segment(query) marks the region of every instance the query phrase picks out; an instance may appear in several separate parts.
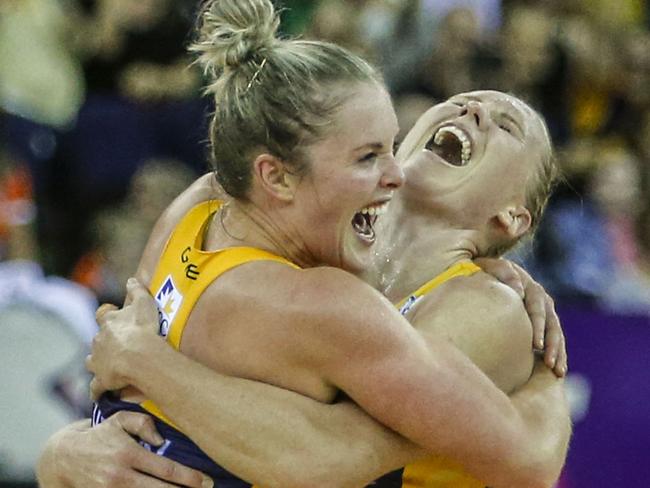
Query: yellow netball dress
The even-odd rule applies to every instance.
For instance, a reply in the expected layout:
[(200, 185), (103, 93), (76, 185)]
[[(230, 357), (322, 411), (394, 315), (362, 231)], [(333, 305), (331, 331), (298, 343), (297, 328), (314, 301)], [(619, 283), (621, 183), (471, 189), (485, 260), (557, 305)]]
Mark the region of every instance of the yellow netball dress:
[[(240, 265), (254, 261), (274, 261), (298, 268), (286, 259), (263, 250), (249, 247), (236, 247), (215, 251), (203, 251), (206, 230), (213, 216), (219, 209), (221, 204), (216, 201), (208, 201), (198, 205), (189, 211), (176, 226), (167, 242), (152, 279), (150, 290), (158, 304), (160, 333), (175, 349), (179, 349), (183, 332), (190, 314), (197, 301), (208, 286), (225, 272)], [(165, 440), (160, 447), (145, 446), (154, 452), (201, 471), (212, 478), (218, 488), (251, 488), (250, 484), (230, 473), (213, 461), (166, 417), (154, 403), (148, 400), (138, 404), (123, 401), (110, 393), (102, 396), (95, 406), (93, 414), (93, 424), (97, 424), (120, 410), (145, 412), (153, 416), (158, 430)]]
[[(404, 468), (388, 474), (377, 480), (371, 486), (375, 488), (484, 488), (485, 484), (464, 473), (461, 465), (440, 457), (433, 457), (408, 465)], [(397, 304), (397, 307), (404, 316), (428, 293), (446, 282), (458, 276), (469, 276), (481, 270), (478, 266), (470, 262), (462, 262), (449, 268), (431, 280)]]

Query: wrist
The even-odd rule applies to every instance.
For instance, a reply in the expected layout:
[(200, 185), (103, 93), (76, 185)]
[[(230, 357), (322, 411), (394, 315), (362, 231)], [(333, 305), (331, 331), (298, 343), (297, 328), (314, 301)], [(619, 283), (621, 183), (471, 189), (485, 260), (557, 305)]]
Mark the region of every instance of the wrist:
[(158, 373), (164, 369), (168, 363), (165, 360), (166, 354), (173, 350), (163, 337), (157, 336), (153, 336), (148, 332), (138, 331), (129, 342), (130, 347), (124, 349), (121, 359), (116, 366), (116, 372), (126, 383), (135, 387), (146, 394), (151, 381), (158, 381)]
[(81, 423), (71, 425), (56, 433), (49, 439), (42, 453), (37, 466), (37, 474), (39, 485), (45, 488), (60, 488), (70, 486), (71, 481), (68, 476), (69, 471), (66, 462), (70, 458), (74, 459), (75, 453), (70, 449), (78, 444), (78, 437), (83, 431), (83, 429), (89, 427), (89, 422), (85, 421), (82, 427)]

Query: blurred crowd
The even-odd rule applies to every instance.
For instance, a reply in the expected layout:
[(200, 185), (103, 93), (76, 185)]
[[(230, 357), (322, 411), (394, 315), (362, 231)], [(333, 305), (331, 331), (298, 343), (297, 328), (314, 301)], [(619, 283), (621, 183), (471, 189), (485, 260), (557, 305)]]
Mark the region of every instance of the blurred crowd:
[[(84, 297), (78, 307), (92, 311), (96, 299), (121, 303), (125, 279), (133, 273), (149, 232), (159, 213), (193, 178), (207, 170), (205, 144), (209, 102), (201, 96), (201, 75), (186, 52), (199, 0), (1, 0), (0, 5), (0, 280), (8, 280), (0, 300), (0, 323), (8, 303), (38, 305), (38, 294), (18, 291), (45, 288)], [(403, 135), (426, 108), (459, 92), (477, 89), (496, 89), (511, 92), (530, 102), (546, 117), (563, 174), (536, 238), (515, 254), (558, 300), (582, 301), (624, 314), (650, 314), (650, 3), (642, 0), (283, 0), (283, 33), (330, 40), (361, 53), (380, 66), (393, 95)], [(82, 349), (92, 328), (85, 313), (66, 315), (67, 301), (63, 299), (37, 307), (72, 323)], [(59, 378), (50, 383), (78, 411), (74, 396), (64, 386), (72, 382)], [(23, 276), (24, 287), (13, 287), (17, 276)], [(0, 476), (4, 457), (11, 456), (0, 449)], [(62, 280), (54, 282), (48, 276), (67, 279), (64, 292)]]
[(307, 34), (334, 40), (366, 54), (381, 66), (394, 97), (403, 134), (427, 107), (458, 92), (480, 89), (496, 89), (516, 94), (529, 102), (545, 116), (557, 150), (563, 179), (551, 201), (545, 219), (534, 241), (511, 256), (523, 262), (557, 299), (591, 303), (624, 314), (650, 314), (650, 4), (640, 0), (545, 0), (541, 1), (491, 0), (348, 1), (324, 0), (311, 7)]

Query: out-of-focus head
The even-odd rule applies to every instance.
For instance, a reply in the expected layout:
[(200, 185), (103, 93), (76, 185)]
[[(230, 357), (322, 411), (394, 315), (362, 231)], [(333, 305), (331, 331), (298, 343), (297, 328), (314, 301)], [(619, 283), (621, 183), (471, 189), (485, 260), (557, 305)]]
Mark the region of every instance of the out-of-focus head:
[(603, 210), (610, 215), (625, 215), (630, 218), (635, 218), (643, 208), (641, 180), (641, 164), (633, 152), (624, 146), (611, 146), (609, 147), (602, 147), (596, 164), (591, 175), (590, 190), (593, 197)]
[(630, 32), (625, 34), (622, 43), (622, 51), (623, 71), (625, 76), (621, 79), (626, 100), (645, 112), (650, 106), (650, 96), (648, 88), (650, 81), (650, 51), (648, 47), (650, 44), (650, 33), (644, 30)]
[(207, 92), (214, 96), (215, 109), (210, 128), (211, 154), (218, 180), (226, 192), (242, 202), (254, 202), (258, 208), (275, 209), (283, 213), (278, 222), (302, 248), (309, 260), (341, 267), (355, 271), (367, 266), (375, 239), (374, 224), (380, 210), (403, 179), (392, 154), (392, 144), (397, 131), (397, 123), (390, 98), (377, 71), (361, 58), (336, 45), (324, 42), (279, 39), (276, 35), (279, 20), (270, 0), (215, 0), (205, 3), (201, 16), (198, 38), (191, 49), (199, 54), (199, 60), (212, 80)]
[(519, 7), (512, 10), (507, 19), (502, 34), (502, 40), (504, 60), (504, 83), (515, 89), (528, 89), (547, 75), (553, 61), (552, 38), (554, 27), (553, 22), (546, 11), (542, 8)]
[(405, 139), (397, 155), (404, 163), (406, 182), (402, 197), (408, 205), (446, 221), (451, 228), (479, 230), (484, 239), (479, 244), (479, 253), (492, 256), (502, 254), (538, 225), (557, 173), (551, 143), (545, 123), (539, 114), (518, 98), (497, 91), (477, 91), (457, 95), (431, 109), (423, 115)]
[(190, 185), (196, 176), (184, 163), (175, 160), (153, 159), (145, 162), (132, 177), (130, 184), (128, 197), (133, 213), (132, 217), (137, 218), (145, 228), (149, 229), (160, 216), (167, 206)]

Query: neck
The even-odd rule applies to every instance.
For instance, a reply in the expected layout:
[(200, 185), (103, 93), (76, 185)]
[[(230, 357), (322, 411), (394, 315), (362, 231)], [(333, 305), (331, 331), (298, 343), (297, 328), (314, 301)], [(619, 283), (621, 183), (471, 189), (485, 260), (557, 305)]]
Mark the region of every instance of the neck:
[(294, 238), (290, 230), (291, 226), (287, 227), (284, 223), (282, 218), (275, 215), (272, 219), (269, 212), (250, 202), (243, 202), (235, 200), (229, 200), (215, 216), (210, 226), (205, 243), (205, 247), (210, 250), (242, 246), (252, 247), (265, 250), (283, 257), (303, 268), (312, 267), (317, 265), (301, 243), (299, 239)]
[(430, 212), (424, 212), (419, 209), (409, 208), (401, 199), (395, 198), (392, 203), (381, 230), (382, 244), (377, 254), (377, 265), (368, 280), (393, 302), (400, 300), (454, 264), (472, 259), (477, 253), (477, 231), (452, 228), (448, 222), (440, 220)]

